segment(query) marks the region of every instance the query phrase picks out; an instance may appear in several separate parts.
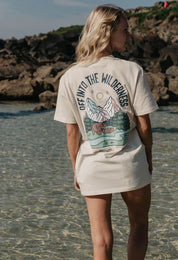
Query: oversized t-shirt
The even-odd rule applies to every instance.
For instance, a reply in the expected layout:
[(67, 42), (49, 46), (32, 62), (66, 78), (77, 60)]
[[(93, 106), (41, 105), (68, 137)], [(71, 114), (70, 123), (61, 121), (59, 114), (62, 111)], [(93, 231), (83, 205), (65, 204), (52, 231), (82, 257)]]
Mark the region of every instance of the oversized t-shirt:
[[(81, 63), (73, 66), (62, 76), (59, 87), (57, 104), (54, 119), (63, 123), (78, 124), (81, 134), (81, 140), (76, 163), (77, 180), (83, 195), (91, 195), (126, 191), (136, 189), (149, 183), (151, 178), (149, 173), (143, 144), (142, 144), (137, 132), (135, 116), (145, 115), (156, 110), (157, 106), (146, 80), (143, 70), (140, 66), (135, 63), (116, 58), (112, 56), (106, 56), (87, 66)], [(141, 177), (139, 173), (140, 169), (144, 172)]]

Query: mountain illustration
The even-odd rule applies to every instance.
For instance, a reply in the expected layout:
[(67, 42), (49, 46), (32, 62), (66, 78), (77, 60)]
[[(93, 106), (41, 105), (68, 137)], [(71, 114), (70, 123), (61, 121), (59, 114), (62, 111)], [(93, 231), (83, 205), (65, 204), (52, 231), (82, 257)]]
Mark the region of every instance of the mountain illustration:
[(114, 99), (111, 97), (109, 97), (109, 98), (104, 106), (105, 107), (98, 106), (89, 98), (87, 98), (86, 103), (86, 110), (88, 117), (92, 120), (96, 122), (103, 122), (113, 117), (115, 113), (117, 113), (119, 111), (119, 107), (116, 103)]

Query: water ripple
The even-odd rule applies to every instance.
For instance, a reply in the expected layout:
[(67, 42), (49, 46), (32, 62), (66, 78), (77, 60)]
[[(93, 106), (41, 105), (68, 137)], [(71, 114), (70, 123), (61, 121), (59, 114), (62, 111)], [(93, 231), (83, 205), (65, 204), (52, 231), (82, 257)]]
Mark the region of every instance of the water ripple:
[[(0, 159), (0, 181), (1, 185), (0, 192), (0, 260), (17, 260), (60, 260), (92, 260), (92, 245), (90, 237), (90, 229), (87, 211), (84, 198), (73, 188), (73, 175), (69, 157), (66, 146), (66, 139), (65, 126), (53, 120), (54, 111), (39, 113), (31, 112), (36, 104), (0, 104), (0, 136), (1, 140)], [(161, 109), (151, 115), (154, 141), (153, 156), (154, 169), (152, 187), (152, 204), (150, 212), (150, 221), (149, 246), (146, 260), (173, 260), (177, 259), (178, 242), (177, 235), (178, 222), (176, 213), (177, 205), (177, 175), (176, 175), (178, 127), (175, 117), (178, 111), (177, 106), (169, 106)], [(112, 210), (113, 226), (115, 238), (114, 253), (114, 259), (126, 260), (126, 248), (129, 230), (128, 225), (127, 211), (119, 193), (113, 196)]]

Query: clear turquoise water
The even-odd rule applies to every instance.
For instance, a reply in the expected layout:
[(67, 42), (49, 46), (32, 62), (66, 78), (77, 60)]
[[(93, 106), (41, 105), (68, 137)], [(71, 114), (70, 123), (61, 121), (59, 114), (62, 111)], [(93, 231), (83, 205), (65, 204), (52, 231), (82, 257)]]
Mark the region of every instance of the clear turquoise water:
[[(40, 113), (31, 112), (36, 104), (16, 103), (0, 103), (0, 223), (0, 260), (36, 260), (40, 259), (47, 260), (63, 259), (68, 260), (92, 260), (92, 246), (90, 238), (90, 230), (87, 212), (84, 198), (73, 188), (73, 175), (66, 144), (65, 126), (53, 120), (54, 110)], [(153, 157), (154, 169), (152, 187), (152, 204), (150, 212), (150, 222), (149, 245), (146, 260), (152, 260), (178, 260), (178, 244), (177, 231), (178, 227), (177, 216), (177, 168), (178, 121), (177, 117), (178, 111), (178, 106), (172, 105), (168, 107), (164, 107), (151, 115), (154, 141)], [(127, 211), (119, 193), (113, 196), (112, 212), (114, 235), (115, 235), (114, 260), (125, 260), (127, 239), (129, 230), (128, 225)]]

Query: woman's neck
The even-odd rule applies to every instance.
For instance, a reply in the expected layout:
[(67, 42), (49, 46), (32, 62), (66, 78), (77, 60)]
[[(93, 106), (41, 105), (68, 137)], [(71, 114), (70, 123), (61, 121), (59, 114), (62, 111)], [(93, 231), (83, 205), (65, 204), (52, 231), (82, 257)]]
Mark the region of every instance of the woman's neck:
[(107, 49), (102, 52), (98, 54), (97, 58), (102, 58), (103, 57), (112, 55), (112, 51), (111, 48), (108, 47)]

